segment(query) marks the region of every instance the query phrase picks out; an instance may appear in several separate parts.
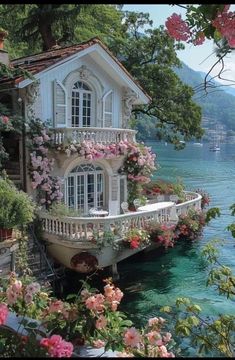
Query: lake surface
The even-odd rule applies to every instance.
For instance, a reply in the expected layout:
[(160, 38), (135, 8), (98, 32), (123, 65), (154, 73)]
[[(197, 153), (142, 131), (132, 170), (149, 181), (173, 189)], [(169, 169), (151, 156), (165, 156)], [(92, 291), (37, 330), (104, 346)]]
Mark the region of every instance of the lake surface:
[(119, 287), (123, 290), (125, 295), (122, 301), (121, 309), (127, 313), (131, 319), (136, 321), (138, 325), (144, 324), (148, 318), (159, 315), (159, 308), (164, 305), (173, 305), (178, 297), (189, 297), (195, 303), (201, 306), (205, 315), (212, 315), (229, 313), (235, 315), (234, 303), (219, 294), (211, 287), (206, 287), (206, 281), (208, 272), (200, 254), (202, 247), (209, 241), (216, 238), (225, 239), (225, 244), (220, 249), (220, 261), (224, 264), (231, 267), (235, 273), (235, 241), (225, 227), (235, 220), (230, 214), (229, 208), (235, 201), (235, 144), (221, 144), (221, 152), (209, 152), (209, 144), (204, 144), (202, 148), (189, 143), (184, 150), (178, 151), (174, 150), (173, 146), (151, 142), (147, 143), (157, 155), (157, 162), (161, 167), (154, 173), (154, 178), (160, 178), (175, 182), (179, 179), (186, 185), (187, 190), (203, 189), (209, 193), (211, 197), (210, 207), (219, 207), (221, 211), (221, 216), (213, 220), (204, 230), (202, 239), (193, 242), (179, 243), (174, 247), (160, 252), (158, 250), (147, 253), (141, 253), (118, 264), (120, 275)]

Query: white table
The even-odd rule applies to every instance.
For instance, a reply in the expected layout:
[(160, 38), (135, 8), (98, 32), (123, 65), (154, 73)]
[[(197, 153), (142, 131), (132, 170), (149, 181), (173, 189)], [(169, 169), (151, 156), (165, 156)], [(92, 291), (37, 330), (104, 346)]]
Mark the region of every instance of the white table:
[(105, 210), (93, 210), (92, 212), (92, 216), (103, 217), (108, 216), (109, 212)]
[(165, 207), (169, 207), (174, 205), (175, 203), (171, 201), (167, 201), (169, 202), (160, 202), (152, 204), (148, 204), (143, 206), (138, 207), (137, 211), (153, 211), (165, 208)]

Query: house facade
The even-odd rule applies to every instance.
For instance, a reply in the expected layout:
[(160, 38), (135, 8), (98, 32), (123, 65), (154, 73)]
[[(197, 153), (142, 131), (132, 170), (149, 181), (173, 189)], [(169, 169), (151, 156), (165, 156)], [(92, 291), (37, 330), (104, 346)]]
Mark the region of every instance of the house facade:
[[(27, 120), (27, 125), (23, 125), (20, 136), (12, 130), (4, 133), (3, 144), (10, 156), (5, 168), (10, 178), (37, 201), (43, 207), (39, 215), (42, 222), (43, 237), (50, 255), (64, 266), (79, 272), (87, 273), (99, 267), (111, 266), (115, 274), (118, 262), (151, 245), (146, 229), (146, 225), (155, 222), (162, 223), (177, 222), (178, 215), (187, 213), (190, 208), (201, 209), (201, 195), (194, 193), (186, 194), (187, 202), (178, 205), (173, 201), (160, 201), (154, 199), (152, 204), (144, 206), (136, 206), (135, 211), (125, 211), (123, 206), (132, 194), (132, 203), (140, 194), (138, 186), (150, 180), (150, 176), (155, 169), (155, 156), (148, 147), (137, 143), (135, 137), (136, 131), (128, 128), (132, 107), (147, 104), (152, 100), (122, 65), (98, 39), (94, 38), (84, 43), (64, 48), (56, 47), (49, 51), (17, 59), (11, 62), (14, 67), (26, 70), (33, 75), (34, 79), (16, 74), (15, 78), (4, 77), (0, 78), (0, 103), (8, 104), (17, 113)], [(53, 202), (62, 198), (67, 207), (76, 213), (68, 216), (55, 214), (45, 211)], [(7, 62), (6, 52), (1, 53), (0, 45), (0, 60)]]
[[(13, 67), (21, 67), (33, 74), (34, 79), (14, 78), (14, 86), (7, 87), (8, 81), (0, 81), (0, 86), (6, 87), (6, 92), (11, 98), (15, 109), (20, 106), (23, 115), (27, 119), (40, 119), (47, 124), (52, 132), (55, 145), (64, 145), (68, 143), (78, 143), (84, 141), (106, 145), (117, 144), (121, 141), (135, 142), (135, 131), (127, 128), (131, 114), (132, 106), (149, 103), (150, 98), (136, 82), (121, 64), (98, 39), (93, 39), (85, 43), (64, 48), (56, 48), (50, 51), (22, 58), (12, 61)], [(127, 199), (127, 185), (126, 176), (118, 173), (124, 157), (120, 156), (93, 160), (86, 159), (76, 154), (69, 156), (65, 153), (52, 152), (48, 155), (55, 159), (52, 176), (57, 176), (61, 179), (65, 202), (68, 206), (84, 215), (88, 215), (91, 208), (102, 208), (107, 210), (110, 215), (120, 214), (120, 204)], [(29, 150), (23, 148), (25, 144), (19, 143), (20, 179), (28, 193), (35, 195), (31, 185), (32, 180), (27, 172), (27, 165), (30, 160)]]

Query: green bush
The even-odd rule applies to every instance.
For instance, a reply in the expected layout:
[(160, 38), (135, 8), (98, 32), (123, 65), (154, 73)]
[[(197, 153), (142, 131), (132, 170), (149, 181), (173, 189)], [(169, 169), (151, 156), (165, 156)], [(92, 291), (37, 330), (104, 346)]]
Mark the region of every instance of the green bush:
[(35, 205), (29, 196), (24, 192), (18, 190), (10, 180), (6, 179), (0, 178), (0, 227), (7, 229), (15, 228), (17, 227), (26, 225), (33, 220), (34, 216)]

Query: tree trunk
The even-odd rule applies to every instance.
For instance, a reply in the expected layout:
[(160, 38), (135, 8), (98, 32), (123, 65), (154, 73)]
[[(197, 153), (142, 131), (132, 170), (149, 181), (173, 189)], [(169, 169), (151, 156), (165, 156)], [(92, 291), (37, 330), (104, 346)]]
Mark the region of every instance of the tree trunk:
[(43, 42), (43, 51), (49, 50), (50, 49), (55, 45), (56, 45), (56, 41), (52, 33), (51, 24), (47, 23), (43, 18), (39, 23), (39, 31), (41, 35)]

